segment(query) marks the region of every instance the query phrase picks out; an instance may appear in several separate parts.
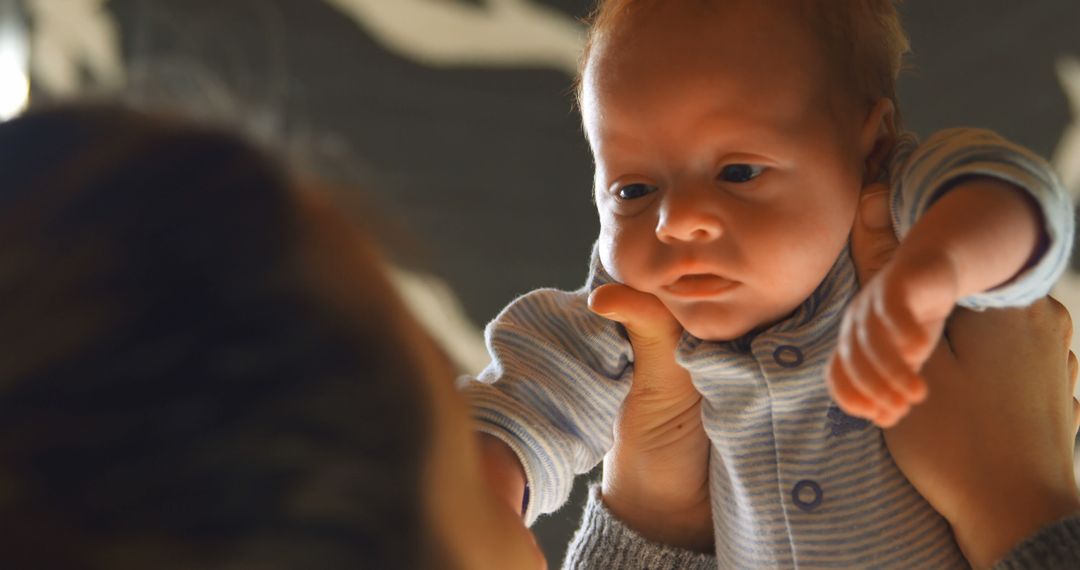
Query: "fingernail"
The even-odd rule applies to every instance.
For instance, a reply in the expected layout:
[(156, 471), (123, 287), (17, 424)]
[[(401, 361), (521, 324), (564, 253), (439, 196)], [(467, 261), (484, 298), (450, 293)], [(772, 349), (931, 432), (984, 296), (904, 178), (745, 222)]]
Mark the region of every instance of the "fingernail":
[(871, 230), (882, 230), (890, 227), (891, 223), (890, 214), (887, 202), (888, 192), (875, 192), (862, 198), (860, 206), (860, 217), (865, 227)]

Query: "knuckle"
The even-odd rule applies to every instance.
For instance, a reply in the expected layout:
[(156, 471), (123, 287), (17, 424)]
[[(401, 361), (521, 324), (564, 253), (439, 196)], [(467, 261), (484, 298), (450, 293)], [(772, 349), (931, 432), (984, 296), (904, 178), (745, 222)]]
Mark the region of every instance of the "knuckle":
[(1058, 324), (1067, 328), (1072, 328), (1072, 320), (1071, 315), (1067, 307), (1054, 297), (1047, 296), (1031, 305), (1035, 311), (1040, 313), (1044, 313)]
[(1049, 295), (1044, 298), (1043, 302), (1055, 315), (1068, 314), (1068, 311), (1064, 304), (1054, 297)]
[(1064, 344), (1068, 345), (1071, 343), (1073, 335), (1073, 321), (1070, 313), (1067, 307), (1053, 297), (1047, 296), (1040, 304), (1043, 309), (1046, 313), (1046, 317), (1050, 322), (1051, 326), (1058, 328), (1062, 337)]
[(1055, 316), (1060, 320), (1061, 324), (1068, 332), (1070, 339), (1072, 335), (1074, 324), (1071, 314), (1067, 307), (1052, 297), (1048, 297), (1052, 302)]

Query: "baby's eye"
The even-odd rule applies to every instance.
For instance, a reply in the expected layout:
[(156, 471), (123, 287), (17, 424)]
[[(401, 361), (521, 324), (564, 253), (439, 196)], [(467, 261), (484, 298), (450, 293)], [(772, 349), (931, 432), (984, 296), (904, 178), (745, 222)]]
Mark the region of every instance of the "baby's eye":
[(618, 197), (623, 200), (632, 200), (644, 197), (649, 194), (656, 191), (657, 187), (641, 183), (637, 183), (624, 186), (618, 189)]
[(732, 164), (724, 167), (721, 171), (719, 177), (722, 181), (736, 183), (745, 183), (757, 177), (764, 171), (764, 167), (755, 165), (743, 164)]

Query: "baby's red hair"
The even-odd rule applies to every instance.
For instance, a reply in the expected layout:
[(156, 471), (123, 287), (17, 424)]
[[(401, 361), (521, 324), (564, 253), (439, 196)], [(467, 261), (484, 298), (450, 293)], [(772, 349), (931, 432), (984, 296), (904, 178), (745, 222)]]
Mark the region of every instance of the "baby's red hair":
[[(763, 1), (786, 2), (806, 19), (811, 30), (821, 39), (825, 55), (841, 83), (845, 83), (858, 100), (870, 104), (883, 97), (889, 98), (896, 102), (896, 82), (903, 65), (903, 57), (909, 50), (909, 43), (896, 7), (897, 0), (755, 0)], [(580, 68), (583, 72), (593, 51), (603, 38), (621, 23), (629, 11), (649, 8), (660, 2), (690, 1), (711, 5), (718, 5), (728, 0), (597, 0), (597, 5), (589, 19), (589, 30)], [(577, 92), (580, 103), (580, 71)]]

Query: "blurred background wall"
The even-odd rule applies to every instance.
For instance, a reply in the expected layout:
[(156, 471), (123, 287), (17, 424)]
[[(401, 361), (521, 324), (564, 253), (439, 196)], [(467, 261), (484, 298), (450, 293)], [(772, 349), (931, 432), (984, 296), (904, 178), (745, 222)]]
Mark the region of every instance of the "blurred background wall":
[[(598, 226), (591, 205), (591, 163), (572, 102), (571, 87), (591, 0), (0, 0), (0, 119), (18, 111), (29, 93), (33, 105), (79, 94), (113, 96), (235, 124), (269, 144), (286, 149), (310, 170), (347, 188), (363, 188), (365, 199), (387, 216), (379, 225), (401, 268), (395, 273), (421, 318), (437, 333), (464, 371), (475, 371), (487, 362), (478, 330), (515, 296), (542, 285), (576, 289), (586, 278), (586, 260)], [(1074, 193), (1080, 192), (1080, 0), (908, 0), (901, 9), (915, 49), (899, 90), (907, 127), (923, 135), (944, 127), (969, 125), (991, 128), (1053, 160)], [(535, 527), (552, 562), (557, 563), (579, 513), (570, 507), (543, 520)], [(1058, 288), (1058, 295), (1080, 316), (1080, 271), (1073, 270)]]

